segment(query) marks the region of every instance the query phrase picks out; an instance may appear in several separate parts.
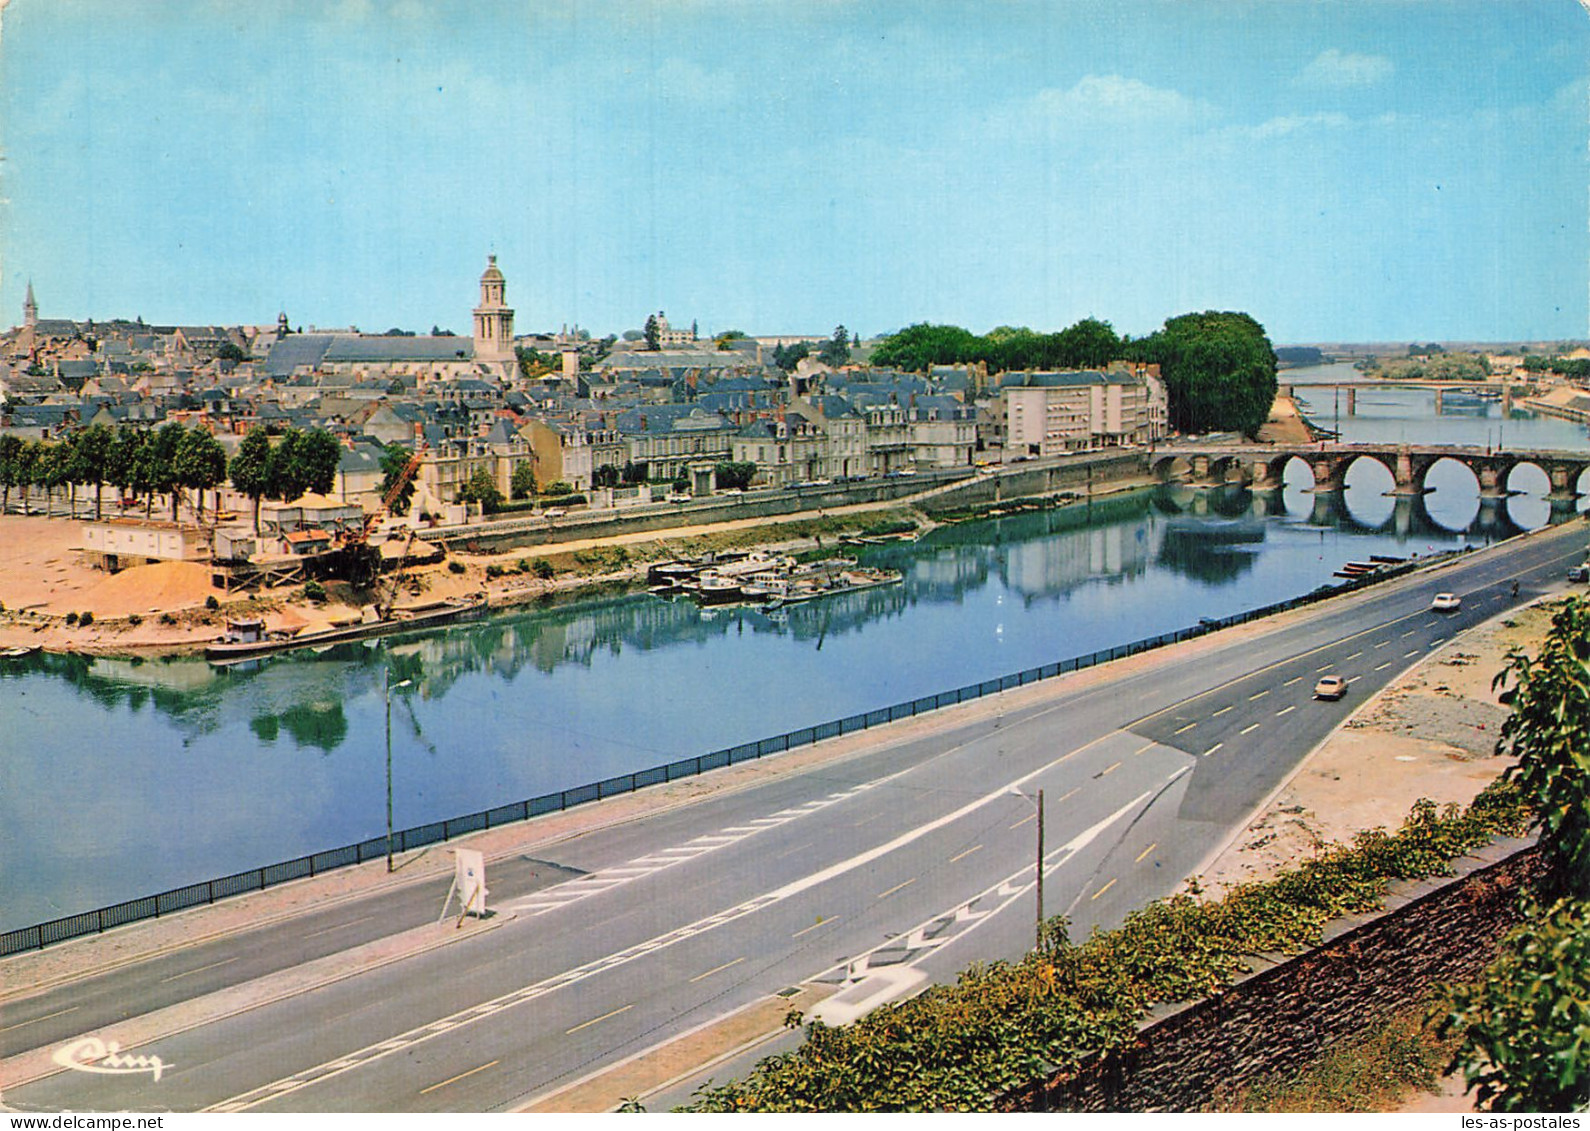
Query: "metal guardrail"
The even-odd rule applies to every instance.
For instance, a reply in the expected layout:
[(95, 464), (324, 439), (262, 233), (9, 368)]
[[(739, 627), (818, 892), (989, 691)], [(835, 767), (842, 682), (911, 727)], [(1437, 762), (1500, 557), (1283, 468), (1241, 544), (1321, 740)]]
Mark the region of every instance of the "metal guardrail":
[[(1197, 625), (781, 734), (486, 810), (394, 832), (393, 849), (400, 852), (446, 841), (455, 837), (567, 809), (585, 803), (687, 777), (893, 722), (1172, 644), (1356, 590), (1430, 564), (1429, 558), (1383, 569), (1370, 576), (1320, 588), (1299, 597), (1224, 618), (1203, 620)], [(208, 903), (385, 856), (388, 842), (385, 835), (329, 850), (10, 931), (0, 934), (0, 956), (9, 955)]]

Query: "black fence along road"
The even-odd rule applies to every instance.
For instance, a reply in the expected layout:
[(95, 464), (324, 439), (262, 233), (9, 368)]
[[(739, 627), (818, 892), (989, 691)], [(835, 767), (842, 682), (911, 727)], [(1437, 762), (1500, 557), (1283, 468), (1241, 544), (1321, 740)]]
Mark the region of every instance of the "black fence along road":
[[(1204, 619), (1197, 625), (858, 714), (526, 800), (394, 832), (392, 849), (403, 852), (506, 824), (572, 808), (585, 803), (692, 776), (911, 717), (1186, 640), (1348, 592), (1401, 575), (1432, 562), (1428, 558), (1383, 569), (1370, 576), (1320, 588), (1303, 596), (1221, 619)], [(13, 954), (170, 913), (384, 856), (388, 846), (384, 835), (353, 844), (10, 931), (0, 934), (0, 956)]]

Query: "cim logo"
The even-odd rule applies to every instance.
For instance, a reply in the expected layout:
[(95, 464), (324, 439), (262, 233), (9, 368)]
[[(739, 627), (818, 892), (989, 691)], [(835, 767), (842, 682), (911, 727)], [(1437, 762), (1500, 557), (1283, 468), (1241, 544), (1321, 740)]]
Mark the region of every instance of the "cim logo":
[(72, 1042), (56, 1050), (51, 1059), (60, 1066), (79, 1071), (106, 1074), (127, 1074), (150, 1073), (154, 1081), (158, 1081), (167, 1066), (158, 1056), (122, 1054), (116, 1041), (105, 1042), (95, 1037), (87, 1037)]

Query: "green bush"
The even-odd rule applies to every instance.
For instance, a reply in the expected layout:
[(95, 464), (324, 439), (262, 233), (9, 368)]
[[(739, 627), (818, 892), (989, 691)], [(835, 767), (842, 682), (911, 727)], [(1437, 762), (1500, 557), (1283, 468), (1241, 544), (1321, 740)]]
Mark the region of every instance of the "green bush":
[(166, 612), (161, 614), (160, 619), (161, 624), (169, 626), (178, 624), (177, 619), (171, 612)]
[(504, 567), (500, 564), (496, 563), (490, 563), (485, 568), (485, 576), (489, 579), (496, 579), (500, 578), (504, 575), (505, 571)]
[[(304, 583), (303, 590), (303, 596), (308, 600), (317, 604), (325, 602), (328, 598), (327, 592), (323, 584), (317, 580), (312, 579)], [(208, 602), (206, 607), (211, 607)]]
[(65, 623), (69, 626), (77, 625), (78, 619), (78, 614), (74, 611), (68, 613), (65, 618)]
[(1463, 1066), (1467, 1087), (1476, 1088), (1479, 1105), (1492, 1111), (1551, 1112), (1582, 1110), (1590, 1094), (1590, 1049), (1585, 1048), (1590, 1029), (1590, 901), (1563, 898), (1544, 910), (1537, 909), (1503, 941), (1499, 955), (1476, 985), (1454, 991), (1452, 1012), (1443, 1020), (1443, 1032), (1463, 1033), (1466, 1044), (1454, 1059), (1454, 1066)]
[(129, 624), (133, 627), (137, 627), (141, 625), (143, 621), (143, 617), (138, 614), (131, 614), (128, 619)]
[(518, 573), (527, 574), (531, 572), (533, 567), (531, 561), (527, 558), (520, 558), (516, 564), (516, 569)]
[(78, 625), (86, 627), (90, 625), (94, 622), (94, 614), (90, 611), (83, 611), (78, 618)]
[(543, 580), (550, 580), (555, 574), (555, 568), (550, 561), (544, 558), (539, 558), (534, 564), (534, 572), (537, 577)]
[(448, 564), (448, 568), (451, 573), (458, 574), (462, 574), (466, 572), (466, 568), (464, 564), (456, 560), (451, 560)]
[[(204, 605), (207, 610), (214, 611), (220, 608), (220, 602), (214, 594), (211, 594), (206, 597)], [(306, 585), (306, 596), (309, 590)]]

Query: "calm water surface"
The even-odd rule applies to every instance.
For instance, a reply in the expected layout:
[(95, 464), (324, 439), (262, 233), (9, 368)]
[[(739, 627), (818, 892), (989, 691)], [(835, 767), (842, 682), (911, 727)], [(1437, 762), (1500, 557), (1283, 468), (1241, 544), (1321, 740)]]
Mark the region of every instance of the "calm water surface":
[[(413, 682), (393, 693), (391, 724), (398, 827), (456, 816), (912, 698), (1281, 600), (1330, 582), (1341, 564), (1376, 553), (1406, 555), (1487, 542), (1549, 521), (1543, 478), (1521, 468), (1511, 486), (1526, 492), (1501, 506), (1481, 506), (1471, 476), (1457, 464), (1434, 469), (1434, 493), (1421, 500), (1383, 498), (1391, 477), (1363, 463), (1353, 469), (1344, 500), (1313, 497), (1306, 468), (1295, 462), (1279, 496), (1168, 490), (1115, 498), (1093, 506), (944, 527), (915, 545), (882, 548), (869, 559), (905, 571), (905, 584), (796, 607), (780, 620), (757, 610), (706, 611), (640, 593), (541, 608), (421, 637), (279, 657), (256, 666), (220, 670), (196, 660), (117, 661), (55, 656), (0, 663), (0, 928), (7, 929), (382, 834), (384, 830), (384, 673)], [(1340, 418), (1345, 439), (1385, 440), (1412, 434), (1480, 445), (1505, 426), (1507, 447), (1587, 448), (1585, 429), (1562, 421), (1501, 418), (1495, 405), (1434, 417), (1432, 396), (1382, 390), (1359, 394), (1357, 416)], [(1313, 415), (1330, 427), (1330, 404)]]

